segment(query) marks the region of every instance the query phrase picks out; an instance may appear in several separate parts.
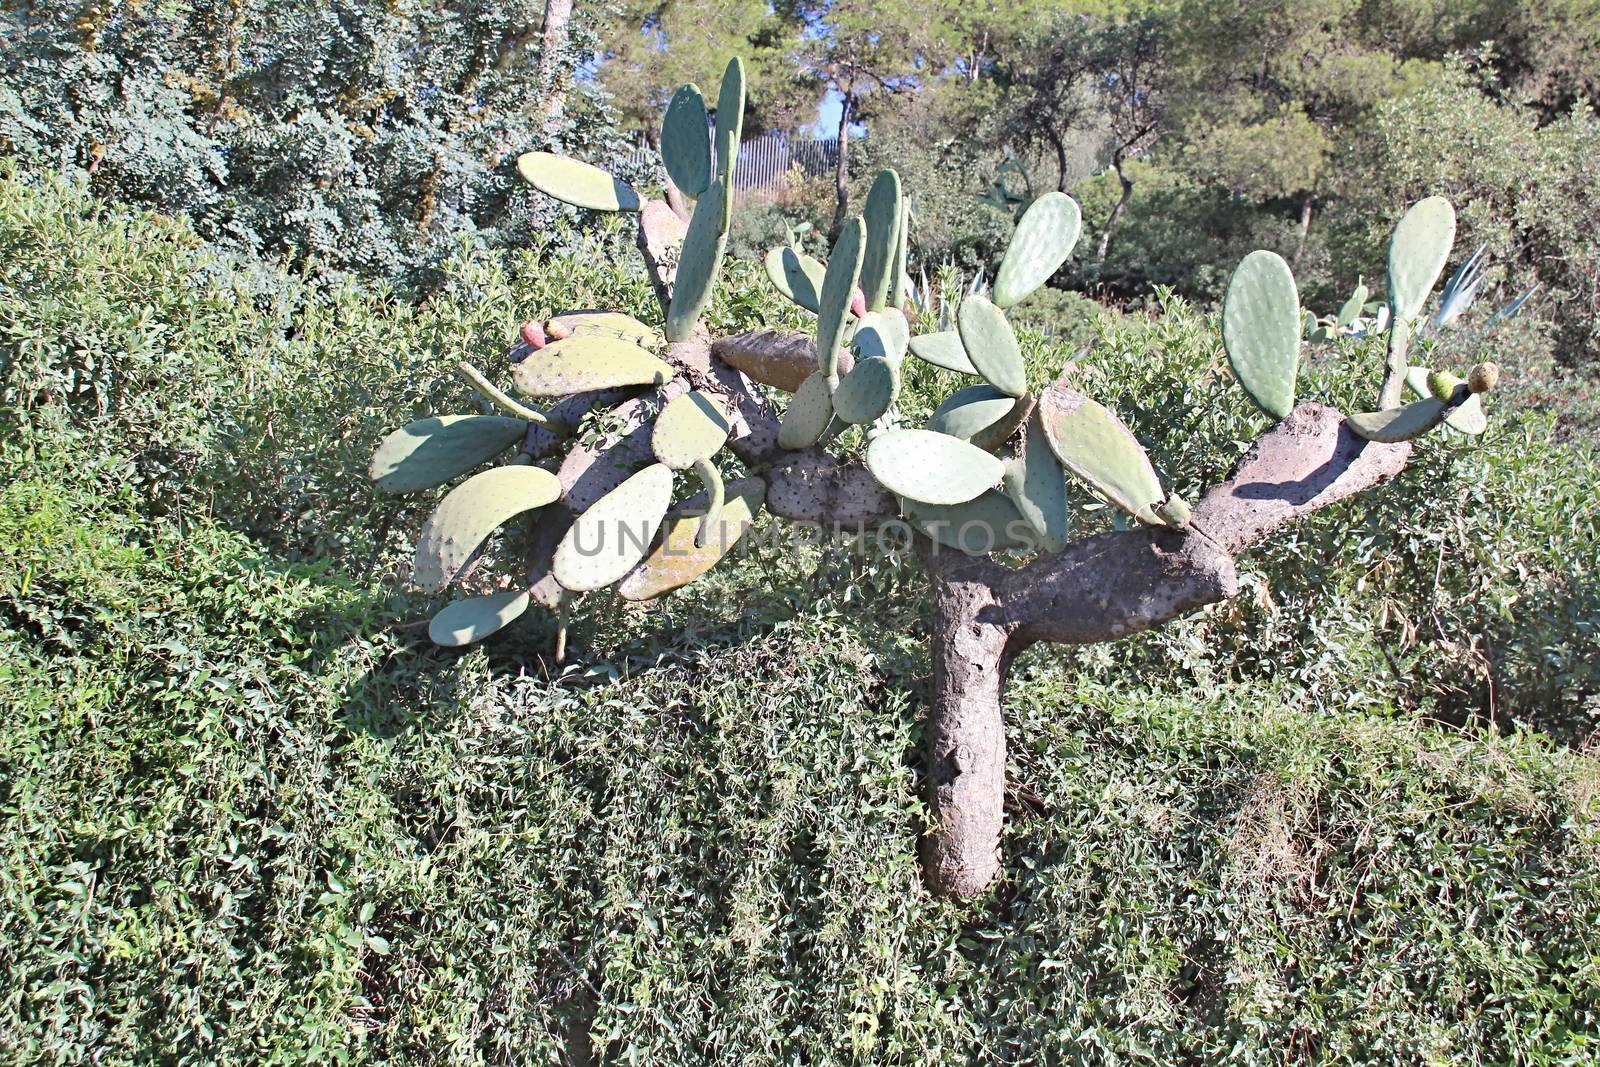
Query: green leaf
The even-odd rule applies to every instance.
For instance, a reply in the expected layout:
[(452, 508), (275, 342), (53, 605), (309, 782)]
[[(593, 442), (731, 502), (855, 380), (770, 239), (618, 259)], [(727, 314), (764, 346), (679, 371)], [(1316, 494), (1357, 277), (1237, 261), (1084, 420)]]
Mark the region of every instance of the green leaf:
[(711, 458), (726, 442), (730, 431), (724, 399), (706, 392), (697, 390), (672, 398), (657, 417), (652, 432), (652, 448), (658, 460), (674, 470), (689, 469), (698, 461)]
[(420, 587), (435, 592), (451, 582), (488, 536), (515, 515), (550, 504), (561, 496), (561, 483), (553, 473), (529, 465), (512, 465), (481, 472), (458, 486), (444, 497), (422, 528), (415, 553), (415, 578)]
[(1294, 408), (1302, 322), (1296, 285), (1288, 264), (1274, 252), (1259, 250), (1246, 255), (1233, 274), (1226, 293), (1223, 314), (1223, 340), (1232, 367), (1241, 386), (1262, 411), (1283, 420)]
[(513, 381), (522, 393), (537, 396), (555, 396), (630, 385), (663, 385), (673, 377), (672, 367), (629, 340), (605, 335), (580, 334), (548, 344), (514, 366)]
[(787, 449), (804, 449), (815, 445), (826, 431), (833, 418), (833, 408), (826, 378), (820, 370), (807, 377), (791, 398), (779, 428), (778, 441), (780, 447)]
[(654, 464), (635, 474), (601, 498), (579, 516), (556, 549), (551, 574), (562, 587), (575, 593), (596, 590), (622, 578), (648, 554), (671, 502), (674, 473), (664, 464)]
[(1447, 261), (1455, 237), (1456, 217), (1451, 201), (1439, 195), (1420, 200), (1410, 208), (1397, 224), (1390, 241), (1388, 259), (1388, 295), (1392, 319), (1409, 320), (1420, 314)]
[(834, 378), (837, 372), (837, 351), (842, 339), (846, 315), (860, 274), (865, 236), (864, 223), (859, 215), (846, 221), (834, 246), (826, 268), (818, 312), (817, 349), (820, 369), (827, 378)]
[(661, 138), (661, 156), (669, 178), (685, 196), (699, 198), (712, 183), (712, 148), (708, 116), (703, 95), (697, 86), (691, 83), (680, 87), (671, 98), (663, 120)]
[(452, 415), (420, 419), (390, 434), (380, 444), (371, 461), (369, 475), (379, 488), (389, 493), (404, 493), (430, 489), (444, 484), (475, 468), (523, 439), (529, 423), (517, 418), (486, 415)]
[(435, 615), (428, 626), (429, 638), (436, 644), (447, 647), (461, 647), (481, 640), (500, 630), (525, 613), (530, 604), (530, 595), (528, 590), (508, 590), (496, 594), (468, 598), (452, 603)]
[(995, 388), (1011, 397), (1021, 397), (1027, 390), (1025, 364), (1013, 330), (1000, 308), (981, 295), (974, 294), (966, 297), (958, 307), (957, 324), (962, 347), (976, 370)]
[(586, 209), (608, 211), (638, 211), (641, 205), (640, 198), (632, 187), (599, 168), (586, 163), (544, 152), (530, 152), (520, 156), (517, 163), (518, 171), (524, 179), (544, 193), (569, 204)]
[(899, 392), (900, 382), (899, 367), (894, 361), (881, 358), (864, 358), (857, 363), (852, 371), (841, 380), (832, 398), (834, 412), (841, 421), (853, 425), (869, 424), (882, 416), (893, 404)]
[(998, 483), (1003, 473), (1003, 465), (998, 458), (957, 438), (929, 430), (901, 429), (882, 433), (868, 444), (866, 459), (869, 470), (886, 489), (900, 496), (926, 504), (959, 504), (975, 498)]
[(1092, 400), (1061, 385), (1054, 385), (1041, 396), (1038, 409), (1039, 423), (1054, 454), (1064, 468), (1090, 485), (1097, 493), (1144, 524), (1161, 525), (1153, 508), (1167, 497), (1144, 450), (1128, 428), (1113, 412)]
[(995, 303), (1003, 309), (1015, 305), (1043, 285), (1067, 259), (1079, 238), (1081, 230), (1081, 214), (1078, 204), (1066, 193), (1053, 191), (1045, 194), (1033, 202), (1019, 221), (996, 277), (993, 290)]
[(932, 365), (949, 371), (976, 376), (979, 372), (967, 355), (957, 331), (942, 331), (913, 337), (908, 345), (911, 354)]

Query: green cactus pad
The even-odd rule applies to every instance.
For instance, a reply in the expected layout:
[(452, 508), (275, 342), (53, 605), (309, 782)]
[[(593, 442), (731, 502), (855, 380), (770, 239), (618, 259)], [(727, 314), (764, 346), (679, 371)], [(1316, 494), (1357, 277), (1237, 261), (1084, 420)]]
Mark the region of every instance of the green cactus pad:
[(901, 217), (897, 233), (897, 243), (891, 295), (888, 300), (888, 306), (898, 309), (903, 306), (910, 283), (907, 265), (909, 249), (909, 231), (911, 220), (909, 201), (902, 196)]
[(518, 157), (517, 168), (522, 177), (540, 191), (571, 205), (592, 210), (613, 211), (638, 211), (641, 206), (640, 198), (632, 187), (599, 168), (583, 162), (544, 152), (530, 152)]
[(909, 343), (909, 351), (918, 358), (934, 366), (953, 372), (977, 376), (979, 372), (968, 356), (956, 331), (942, 331), (913, 337)]
[(1231, 366), (1242, 387), (1261, 410), (1278, 419), (1284, 419), (1294, 408), (1301, 330), (1301, 314), (1296, 286), (1288, 264), (1274, 252), (1259, 250), (1245, 256), (1231, 278), (1225, 298), (1223, 316), (1223, 339)]
[(1066, 474), (1051, 448), (1037, 416), (1029, 419), (1022, 453), (1007, 460), (1003, 482), (1004, 491), (1033, 529), (1044, 551), (1059, 552), (1068, 542), (1071, 530)]
[[(1487, 418), (1481, 402), (1481, 394), (1472, 394), (1461, 404), (1449, 410), (1444, 419), (1445, 424), (1448, 428), (1468, 436), (1480, 436), (1487, 428)], [(1406, 384), (1419, 398), (1429, 398), (1431, 394), (1427, 383), (1428, 373), (1427, 368), (1413, 367), (1407, 371)]]
[(688, 197), (698, 198), (712, 182), (712, 155), (707, 112), (703, 95), (697, 86), (691, 83), (681, 86), (671, 98), (663, 120), (660, 151), (665, 169), (673, 184)]
[(524, 438), (529, 424), (522, 419), (485, 415), (453, 415), (421, 419), (391, 433), (381, 442), (370, 463), (369, 476), (381, 490), (391, 493), (404, 493), (430, 489), (445, 484), (494, 457)]
[(1393, 320), (1410, 320), (1420, 314), (1445, 265), (1454, 242), (1456, 223), (1455, 212), (1449, 200), (1439, 195), (1419, 201), (1410, 208), (1395, 227), (1389, 247), (1388, 262), (1388, 298)]
[(673, 472), (664, 464), (654, 464), (636, 473), (600, 499), (578, 517), (557, 548), (551, 573), (562, 587), (575, 593), (597, 590), (625, 576), (650, 550), (672, 498)]
[(909, 327), (903, 314), (897, 309), (891, 309), (869, 312), (858, 321), (850, 342), (864, 358), (883, 358), (897, 363), (903, 358), (910, 340)]
[(995, 280), (993, 291), (995, 303), (1004, 309), (1015, 305), (1043, 285), (1065, 261), (1076, 244), (1081, 231), (1081, 212), (1076, 202), (1064, 192), (1049, 192), (1035, 200), (1025, 212), (1016, 227)]
[(959, 306), (957, 316), (958, 331), (963, 349), (978, 372), (998, 390), (1012, 397), (1021, 397), (1027, 390), (1025, 364), (1013, 330), (1000, 308), (981, 295), (974, 294), (966, 297)]
[(625, 313), (606, 311), (576, 311), (557, 314), (546, 321), (545, 328), (549, 337), (555, 340), (582, 335), (597, 335), (621, 338), (642, 346), (661, 344), (662, 338), (656, 330)]
[(863, 358), (840, 382), (833, 396), (833, 409), (839, 420), (852, 425), (862, 425), (874, 422), (892, 406), (899, 393), (900, 375), (898, 364), (890, 360), (881, 358)]
[(1446, 404), (1429, 397), (1397, 408), (1354, 414), (1347, 417), (1347, 422), (1353, 432), (1364, 439), (1378, 443), (1397, 443), (1414, 439), (1434, 428), (1444, 421), (1449, 409)]
[(515, 365), (513, 375), (515, 386), (525, 394), (539, 396), (559, 396), (599, 389), (636, 385), (663, 385), (673, 377), (671, 366), (632, 342), (616, 337), (581, 334), (549, 344)]
[(780, 447), (787, 449), (802, 449), (811, 447), (820, 439), (833, 419), (833, 408), (826, 377), (819, 371), (809, 376), (794, 393), (780, 425), (778, 440)]
[(697, 202), (684, 239), (666, 320), (665, 335), (669, 342), (684, 341), (690, 336), (713, 291), (723, 258), (727, 237), (723, 208), (729, 194), (724, 185), (712, 184)]
[(445, 496), (421, 529), (415, 555), (415, 575), (418, 586), (434, 592), (451, 582), (477, 549), (497, 528), (518, 514), (550, 504), (561, 496), (561, 485), (556, 476), (540, 468), (524, 465), (511, 465), (484, 471), (465, 481)]
[(1185, 528), (1189, 525), (1192, 515), (1192, 510), (1185, 500), (1177, 496), (1172, 496), (1165, 501), (1157, 505), (1154, 510), (1157, 516), (1167, 525), (1180, 529)]
[(884, 309), (894, 280), (902, 197), (900, 178), (893, 169), (880, 170), (864, 202), (865, 240), (860, 280), (868, 312)]
[(454, 602), (437, 613), (430, 622), (428, 629), (429, 638), (436, 644), (446, 647), (461, 647), (481, 640), (504, 628), (525, 613), (530, 603), (530, 593), (526, 590), (508, 590), (496, 594), (468, 598)]
[(694, 466), (697, 461), (710, 459), (726, 442), (730, 430), (724, 399), (703, 391), (694, 391), (674, 397), (658, 415), (652, 431), (652, 447), (657, 460), (675, 470), (684, 470)]
[(984, 555), (996, 552), (1032, 551), (1039, 546), (1034, 530), (1015, 505), (1005, 494), (992, 489), (969, 501), (952, 505), (931, 505), (908, 499), (904, 505), (907, 519), (916, 527), (939, 544), (972, 555)]
[(984, 383), (963, 388), (950, 395), (934, 412), (927, 425), (927, 429), (969, 441), (975, 436), (1005, 419), (1013, 410), (1016, 400), (988, 384)]
[(865, 231), (862, 219), (858, 216), (844, 222), (828, 262), (819, 303), (817, 338), (818, 365), (826, 377), (834, 377), (837, 372), (837, 350), (842, 339), (846, 316), (861, 268)]
[(736, 167), (738, 150), (742, 141), (742, 128), (746, 96), (746, 79), (743, 60), (735, 56), (726, 66), (719, 91), (715, 124), (715, 142), (719, 180), (728, 196), (724, 210), (726, 220), (726, 208), (731, 208), (734, 172)]
[(957, 438), (928, 430), (900, 429), (883, 433), (871, 441), (866, 452), (866, 463), (872, 474), (885, 488), (898, 495), (923, 504), (953, 505), (972, 500), (998, 483), (1003, 473), (1003, 464), (998, 458)]
[(1341, 329), (1349, 326), (1361, 314), (1370, 294), (1365, 284), (1359, 282), (1353, 294), (1341, 308), (1336, 317), (1336, 325)]
[(775, 288), (794, 303), (814, 313), (818, 311), (821, 291), (825, 274), (825, 266), (815, 258), (798, 252), (792, 247), (783, 246), (769, 250), (763, 262), (768, 276)]
[(1046, 391), (1039, 401), (1039, 420), (1051, 449), (1065, 469), (1084, 481), (1101, 496), (1145, 524), (1161, 524), (1153, 508), (1167, 497), (1145, 452), (1132, 433), (1113, 412), (1085, 396), (1057, 384)]
[(707, 572), (725, 557), (752, 526), (764, 500), (765, 484), (761, 479), (751, 478), (728, 483), (724, 506), (712, 517), (707, 536), (698, 547), (696, 542), (703, 520), (699, 513), (708, 505), (707, 495), (702, 493), (684, 502), (681, 517), (669, 520), (659, 546), (625, 577), (618, 589), (620, 596), (631, 601), (650, 600), (687, 585)]

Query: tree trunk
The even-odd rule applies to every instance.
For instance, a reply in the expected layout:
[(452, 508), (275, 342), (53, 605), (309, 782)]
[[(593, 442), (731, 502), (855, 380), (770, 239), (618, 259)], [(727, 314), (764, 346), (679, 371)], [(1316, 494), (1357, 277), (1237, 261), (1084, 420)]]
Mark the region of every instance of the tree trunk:
[(560, 60), (566, 44), (573, 4), (573, 0), (546, 0), (543, 39), (540, 60), (540, 83), (546, 93), (545, 108), (548, 128), (557, 125), (563, 113), (569, 78), (560, 68)]
[(842, 100), (838, 131), (838, 139), (835, 172), (835, 185), (836, 205), (831, 231), (836, 234), (842, 225), (848, 211), (849, 197), (847, 182), (847, 158), (848, 132), (853, 114), (854, 102), (852, 93), (845, 93)]
[(933, 688), (927, 731), (927, 765), (928, 793), (934, 824), (922, 844), (924, 876), (935, 895), (963, 898), (980, 894), (999, 871), (1006, 757), (1002, 700), (1011, 657), (1008, 629), (980, 620), (998, 605), (994, 585), (957, 564), (934, 570), (932, 642)]
[(1112, 237), (1131, 198), (1134, 184), (1126, 175), (1121, 157), (1114, 159), (1114, 167), (1121, 185), (1121, 196), (1112, 211), (1102, 232), (1097, 250), (1095, 264), (1097, 268), (1103, 267)]
[(1302, 203), (1299, 224), (1298, 236), (1296, 248), (1291, 259), (1291, 267), (1298, 269), (1299, 263), (1307, 244), (1309, 228), (1312, 220), (1313, 204), (1313, 197), (1308, 193)]
[(1064, 193), (1068, 191), (1068, 156), (1065, 142), (1058, 131), (1051, 127), (1047, 132), (1055, 153), (1058, 171), (1057, 191)]

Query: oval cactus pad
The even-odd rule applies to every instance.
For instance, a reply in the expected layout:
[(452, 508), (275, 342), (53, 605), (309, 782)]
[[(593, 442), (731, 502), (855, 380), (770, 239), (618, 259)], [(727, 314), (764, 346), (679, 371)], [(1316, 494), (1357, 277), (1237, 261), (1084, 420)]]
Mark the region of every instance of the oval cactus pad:
[(1067, 544), (1071, 528), (1065, 473), (1049, 444), (1036, 413), (1029, 421), (1022, 453), (1007, 461), (1003, 484), (1005, 492), (1034, 531), (1045, 551), (1058, 552)]
[(833, 407), (827, 381), (821, 371), (811, 374), (794, 393), (780, 425), (778, 436), (778, 444), (785, 449), (798, 449), (809, 448), (819, 440), (833, 419)]
[(1041, 196), (1030, 205), (1019, 222), (1008, 246), (993, 288), (994, 302), (1004, 309), (1024, 299), (1046, 282), (1065, 261), (1076, 244), (1081, 231), (1081, 212), (1077, 203), (1064, 192), (1053, 191)]
[(609, 492), (578, 517), (556, 550), (552, 572), (559, 585), (573, 592), (586, 592), (601, 588), (625, 576), (649, 552), (671, 501), (674, 473), (664, 464), (654, 464), (640, 471)]
[(531, 152), (518, 157), (517, 168), (522, 177), (540, 191), (571, 205), (592, 210), (615, 211), (638, 211), (641, 205), (640, 197), (633, 188), (602, 169), (580, 161), (544, 152)]
[(732, 482), (726, 488), (726, 501), (711, 521), (711, 529), (698, 547), (696, 541), (702, 519), (700, 514), (709, 502), (703, 492), (683, 503), (682, 516), (669, 521), (660, 545), (623, 580), (617, 591), (625, 599), (636, 601), (653, 599), (690, 583), (708, 571), (725, 557), (754, 523), (764, 500), (765, 482), (753, 478)]
[(502, 629), (525, 613), (531, 601), (528, 590), (508, 590), (496, 594), (468, 598), (452, 603), (436, 614), (430, 622), (428, 629), (429, 638), (436, 644), (447, 647), (461, 647), (483, 639)]
[(369, 467), (369, 476), (381, 490), (393, 493), (403, 493), (435, 488), (469, 471), (504, 451), (525, 437), (529, 423), (513, 417), (482, 415), (453, 415), (420, 419), (386, 436), (374, 454)]
[(866, 451), (867, 466), (876, 479), (889, 491), (920, 503), (950, 505), (972, 500), (999, 482), (1003, 473), (1003, 464), (998, 458), (960, 439), (929, 430), (901, 429), (884, 433), (872, 440)]
[(963, 349), (978, 373), (997, 389), (1011, 397), (1020, 397), (1027, 391), (1025, 364), (1013, 330), (1000, 308), (983, 296), (975, 294), (967, 296), (959, 305), (957, 317), (958, 331)]
[(1241, 386), (1260, 409), (1278, 419), (1286, 418), (1294, 406), (1302, 324), (1297, 288), (1288, 264), (1274, 252), (1259, 250), (1246, 255), (1233, 274), (1226, 293), (1223, 315), (1223, 339), (1229, 361)]
[(953, 505), (933, 505), (907, 500), (905, 504), (906, 515), (910, 522), (936, 542), (970, 555), (984, 555), (996, 552), (1028, 551), (1038, 547), (1034, 531), (1011, 500), (1003, 493), (991, 489), (973, 500)]
[(968, 356), (956, 331), (942, 331), (913, 337), (909, 343), (909, 351), (918, 358), (934, 366), (957, 373), (978, 375), (978, 371)]
[(630, 385), (664, 385), (674, 376), (671, 366), (632, 342), (618, 337), (581, 333), (549, 344), (515, 365), (513, 375), (515, 386), (526, 395), (557, 396)]
[(698, 198), (712, 182), (712, 152), (708, 115), (703, 95), (697, 86), (691, 83), (682, 86), (672, 95), (663, 119), (660, 150), (664, 167), (673, 184), (687, 197)]
[(688, 338), (710, 298), (715, 285), (726, 246), (727, 230), (724, 208), (730, 202), (727, 188), (721, 184), (712, 184), (697, 202), (684, 239), (665, 323), (665, 336), (670, 341), (681, 341)]
[(1388, 291), (1391, 314), (1395, 320), (1414, 318), (1421, 312), (1446, 263), (1455, 238), (1456, 218), (1452, 204), (1445, 197), (1435, 196), (1419, 201), (1410, 208), (1397, 224), (1391, 238), (1388, 256)]
[(419, 587), (435, 592), (450, 583), (482, 543), (500, 526), (516, 515), (554, 502), (561, 494), (560, 480), (552, 473), (533, 466), (515, 465), (490, 469), (472, 477), (447, 494), (423, 526), (415, 552), (415, 576)]
[(1142, 446), (1115, 413), (1083, 395), (1056, 384), (1044, 393), (1038, 405), (1039, 420), (1050, 446), (1063, 467), (1090, 485), (1098, 494), (1142, 522), (1152, 525), (1162, 524), (1153, 508), (1167, 497)]
[(829, 377), (836, 375), (836, 353), (842, 339), (846, 316), (859, 276), (863, 256), (864, 226), (861, 217), (857, 216), (844, 223), (826, 266), (818, 313), (817, 348), (820, 369)]
[(814, 313), (818, 312), (821, 290), (826, 270), (821, 262), (788, 246), (782, 246), (769, 251), (764, 260), (765, 269), (774, 287), (794, 303)]
[(882, 416), (893, 404), (899, 392), (900, 382), (899, 368), (893, 361), (881, 358), (870, 358), (859, 361), (852, 371), (841, 380), (833, 396), (833, 410), (843, 422), (854, 425), (868, 424)]
[(703, 391), (693, 391), (676, 397), (669, 402), (657, 417), (652, 432), (652, 447), (657, 459), (674, 470), (683, 470), (691, 467), (698, 461), (711, 458), (725, 443), (730, 431), (724, 399)]

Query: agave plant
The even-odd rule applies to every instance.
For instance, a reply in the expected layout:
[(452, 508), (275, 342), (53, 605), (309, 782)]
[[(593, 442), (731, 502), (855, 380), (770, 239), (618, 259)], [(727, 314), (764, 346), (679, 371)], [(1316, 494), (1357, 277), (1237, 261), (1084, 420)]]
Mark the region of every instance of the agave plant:
[[(934, 824), (923, 840), (927, 879), (937, 893), (977, 894), (998, 873), (1006, 762), (1002, 707), (1008, 664), (1030, 644), (1115, 641), (1237, 593), (1236, 557), (1284, 524), (1400, 473), (1416, 437), (1442, 424), (1481, 433), (1482, 399), (1498, 375), (1487, 363), (1462, 380), (1407, 365), (1408, 344), (1454, 241), (1454, 210), (1440, 197), (1418, 202), (1398, 223), (1389, 250), (1386, 360), (1374, 410), (1348, 415), (1295, 397), (1304, 319), (1291, 269), (1273, 252), (1251, 252), (1234, 272), (1225, 298), (1222, 337), (1243, 393), (1272, 420), (1227, 479), (1191, 504), (1165, 488), (1143, 446), (1116, 413), (1069, 379), (1031, 381), (1008, 311), (1042, 287), (1072, 251), (1082, 227), (1078, 203), (1052, 191), (1026, 206), (988, 291), (967, 290), (942, 328), (915, 336), (902, 309), (911, 218), (895, 171), (878, 174), (859, 214), (842, 225), (824, 262), (788, 244), (765, 257), (769, 283), (816, 319), (810, 332), (759, 331), (712, 339), (701, 317), (720, 276), (744, 100), (743, 64), (732, 61), (722, 79), (712, 136), (705, 99), (692, 84), (674, 94), (662, 125), (662, 160), (683, 214), (584, 163), (535, 152), (519, 161), (522, 174), (542, 192), (587, 209), (638, 213), (639, 245), (661, 306), (661, 322), (647, 323), (610, 311), (576, 311), (525, 327), (510, 380), (542, 409), (508, 395), (469, 366), (463, 372), (502, 414), (441, 416), (413, 423), (382, 441), (371, 470), (380, 488), (396, 492), (430, 490), (458, 480), (423, 527), (416, 554), (417, 584), (440, 590), (463, 577), (496, 527), (525, 514), (535, 521), (531, 560), (509, 589), (446, 606), (429, 627), (436, 641), (455, 646), (490, 635), (538, 602), (565, 618), (574, 597), (612, 587), (625, 599), (652, 600), (694, 581), (727, 556), (761, 513), (850, 533), (890, 522), (908, 524), (931, 580), (933, 673), (926, 766)], [(923, 426), (908, 426), (897, 406), (907, 356), (954, 375), (954, 389)], [(1071, 517), (1085, 501), (1100, 501), (1127, 516), (1117, 529), (1084, 536)], [(610, 431), (580, 436), (572, 429), (592, 410), (610, 410)], [(1343, 313), (1351, 323), (1367, 301), (1360, 289)], [(514, 449), (509, 463), (472, 473)], [(1420, 398), (1402, 405), (1408, 380)]]

